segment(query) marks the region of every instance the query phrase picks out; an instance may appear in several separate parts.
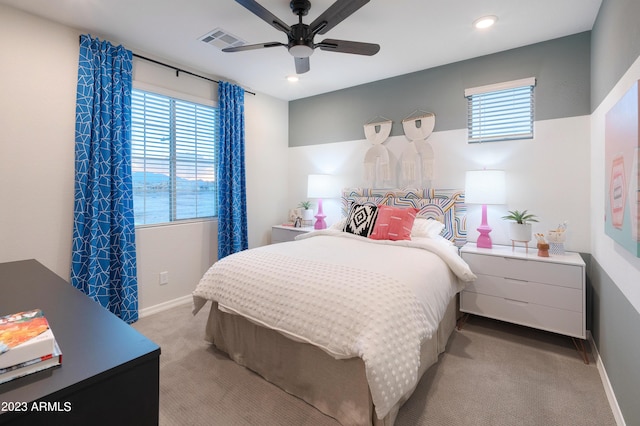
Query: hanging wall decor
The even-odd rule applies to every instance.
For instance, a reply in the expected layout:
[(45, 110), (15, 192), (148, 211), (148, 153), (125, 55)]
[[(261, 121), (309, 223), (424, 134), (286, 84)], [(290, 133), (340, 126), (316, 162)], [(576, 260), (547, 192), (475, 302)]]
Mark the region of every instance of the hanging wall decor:
[[(400, 162), (401, 170), (402, 187), (431, 187), (434, 176), (434, 154), (433, 149), (426, 139), (432, 134), (435, 124), (435, 114), (422, 111), (415, 111), (411, 116), (402, 120), (403, 130), (409, 142), (402, 152)], [(413, 115), (420, 112), (420, 115)]]
[(373, 145), (365, 154), (364, 165), (364, 171), (366, 184), (370, 187), (382, 188), (390, 182), (392, 174), (392, 167), (389, 150), (383, 145), (391, 133), (392, 123), (391, 119), (385, 121), (371, 122), (364, 125), (364, 131), (366, 139)]
[(639, 166), (640, 158), (640, 80), (634, 82), (627, 91), (605, 115), (605, 164), (605, 233), (617, 243), (636, 257), (640, 257), (640, 170)]

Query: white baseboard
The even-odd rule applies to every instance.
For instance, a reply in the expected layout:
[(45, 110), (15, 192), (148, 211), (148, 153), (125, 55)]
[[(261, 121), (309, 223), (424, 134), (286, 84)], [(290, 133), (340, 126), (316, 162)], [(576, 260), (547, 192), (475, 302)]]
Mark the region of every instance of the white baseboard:
[(593, 339), (591, 332), (587, 330), (587, 337), (593, 351), (593, 354), (600, 377), (603, 384), (606, 395), (615, 420), (618, 426), (627, 426), (623, 417), (612, 387), (607, 374), (603, 363), (601, 359), (596, 345)]
[(139, 310), (139, 318), (141, 318), (179, 306), (185, 305), (193, 302), (193, 296), (189, 294), (185, 296), (165, 302)]

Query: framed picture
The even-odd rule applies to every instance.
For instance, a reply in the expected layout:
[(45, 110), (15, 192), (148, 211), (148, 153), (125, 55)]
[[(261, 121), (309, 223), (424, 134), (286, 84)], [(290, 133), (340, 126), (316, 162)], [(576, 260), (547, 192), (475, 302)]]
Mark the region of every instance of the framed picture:
[(640, 257), (640, 233), (639, 227), (640, 201), (639, 192), (640, 174), (638, 166), (640, 151), (639, 117), (640, 87), (637, 80), (620, 100), (606, 113), (605, 122), (605, 233), (637, 257)]
[(300, 208), (293, 208), (295, 209), (290, 209), (289, 212), (288, 221), (293, 224), (294, 223), (295, 223), (297, 218), (301, 218), (302, 217), (302, 213)]

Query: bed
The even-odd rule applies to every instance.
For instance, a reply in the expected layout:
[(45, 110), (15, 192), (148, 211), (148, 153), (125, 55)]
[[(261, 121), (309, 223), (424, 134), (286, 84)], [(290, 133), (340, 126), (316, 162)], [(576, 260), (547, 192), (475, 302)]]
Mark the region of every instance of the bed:
[(270, 382), (305, 401), (345, 425), (393, 425), (399, 409), (410, 396), (424, 372), (436, 362), (455, 326), (456, 314), (456, 294), (475, 277), (456, 251), (466, 240), (463, 192), (431, 189), (409, 190), (380, 190), (354, 188), (342, 190), (343, 219), (328, 229), (300, 235), (296, 240), (247, 250), (227, 257), (217, 262), (205, 273), (193, 294), (195, 315), (206, 303), (212, 302), (205, 332), (206, 339), (236, 362), (256, 372)]

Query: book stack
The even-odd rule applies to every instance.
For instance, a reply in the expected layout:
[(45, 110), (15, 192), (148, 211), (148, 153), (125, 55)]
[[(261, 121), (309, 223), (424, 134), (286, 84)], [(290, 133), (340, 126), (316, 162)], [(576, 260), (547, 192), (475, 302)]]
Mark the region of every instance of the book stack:
[(59, 365), (62, 361), (62, 354), (46, 318), (40, 308), (0, 317), (0, 384), (40, 371)]

